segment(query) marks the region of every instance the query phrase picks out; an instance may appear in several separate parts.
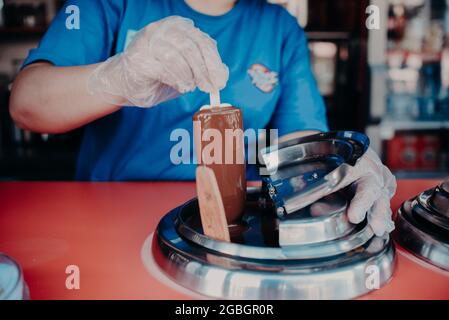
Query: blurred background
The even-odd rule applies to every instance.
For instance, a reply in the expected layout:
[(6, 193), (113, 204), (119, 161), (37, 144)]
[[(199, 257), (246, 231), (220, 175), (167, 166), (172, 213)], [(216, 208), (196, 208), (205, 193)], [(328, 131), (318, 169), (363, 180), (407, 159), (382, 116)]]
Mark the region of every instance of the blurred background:
[[(449, 0), (270, 0), (284, 6), (296, 17), (308, 34), (312, 66), (322, 94), (326, 102), (331, 129), (336, 130), (342, 129), (366, 132), (370, 136), (372, 147), (380, 154), (384, 161), (399, 178), (439, 178), (448, 175), (449, 169)], [(0, 0), (0, 180), (73, 180), (77, 154), (83, 129), (60, 135), (35, 134), (16, 127), (9, 116), (8, 107), (11, 84), (29, 50), (37, 45), (51, 20), (64, 1), (60, 0)], [(369, 30), (365, 25), (372, 12), (366, 10), (371, 4), (379, 8), (380, 28)]]

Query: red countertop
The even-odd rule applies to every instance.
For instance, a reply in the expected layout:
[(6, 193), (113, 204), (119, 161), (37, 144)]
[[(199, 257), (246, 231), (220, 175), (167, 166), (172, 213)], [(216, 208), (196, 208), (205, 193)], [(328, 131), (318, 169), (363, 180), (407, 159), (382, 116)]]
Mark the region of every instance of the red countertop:
[[(149, 274), (141, 261), (141, 251), (144, 241), (155, 229), (160, 218), (167, 212), (195, 195), (194, 183), (107, 183), (49, 182), (0, 182), (0, 250), (17, 260), (24, 270), (25, 279), (29, 286), (31, 299), (190, 299), (188, 295), (178, 292), (160, 281), (160, 277)], [(398, 263), (393, 279), (381, 289), (362, 297), (362, 299), (449, 299), (449, 274), (409, 257), (402, 249), (398, 248)], [(398, 191), (392, 202), (393, 211), (397, 209), (402, 202), (427, 188), (437, 185), (437, 180), (403, 180), (398, 182)], [(78, 265), (80, 270), (80, 290), (68, 290), (65, 285), (67, 275), (65, 271), (68, 265)]]

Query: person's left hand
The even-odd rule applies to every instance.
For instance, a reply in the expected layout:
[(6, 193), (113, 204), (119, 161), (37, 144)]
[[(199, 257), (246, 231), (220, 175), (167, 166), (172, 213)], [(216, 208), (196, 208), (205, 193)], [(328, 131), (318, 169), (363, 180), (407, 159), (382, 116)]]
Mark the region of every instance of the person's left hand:
[(363, 221), (368, 213), (368, 222), (376, 236), (381, 236), (394, 230), (394, 224), (392, 220), (392, 211), (390, 207), (390, 201), (396, 191), (397, 184), (395, 178), (389, 169), (383, 165), (377, 154), (370, 148), (369, 148), (363, 156), (357, 161), (356, 165), (350, 168), (347, 173), (341, 186), (344, 187), (350, 185), (354, 192), (354, 196), (348, 208), (348, 218), (351, 223), (359, 223)]

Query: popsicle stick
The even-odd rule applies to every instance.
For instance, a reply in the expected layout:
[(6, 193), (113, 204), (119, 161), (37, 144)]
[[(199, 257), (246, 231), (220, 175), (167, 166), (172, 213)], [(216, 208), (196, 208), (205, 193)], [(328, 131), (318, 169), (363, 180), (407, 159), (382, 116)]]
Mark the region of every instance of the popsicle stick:
[(204, 166), (198, 166), (196, 170), (196, 185), (197, 191), (202, 225), (204, 234), (213, 239), (217, 240), (230, 242), (230, 236), (223, 203), (215, 175), (212, 169)]
[(219, 107), (221, 104), (220, 98), (220, 94), (219, 91), (211, 91), (210, 94), (210, 106), (213, 107)]

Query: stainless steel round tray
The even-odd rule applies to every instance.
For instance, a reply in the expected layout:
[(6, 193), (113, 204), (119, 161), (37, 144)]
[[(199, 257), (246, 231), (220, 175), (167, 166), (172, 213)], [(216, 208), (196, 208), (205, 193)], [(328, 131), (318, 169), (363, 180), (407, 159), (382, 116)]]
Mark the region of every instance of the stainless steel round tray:
[(396, 219), (396, 228), (394, 235), (397, 242), (406, 249), (416, 256), (424, 260), (445, 270), (449, 270), (449, 233), (431, 223), (427, 220), (418, 215), (413, 206), (413, 199), (405, 202), (399, 210)]
[[(199, 218), (197, 201), (194, 199), (168, 213), (159, 223), (153, 242), (152, 249), (154, 260), (163, 272), (175, 282), (193, 291), (209, 297), (231, 299), (350, 299), (367, 293), (384, 285), (391, 278), (395, 264), (395, 249), (389, 237), (375, 237), (366, 222), (358, 225), (347, 235), (334, 240), (306, 245), (279, 246), (278, 237), (278, 219), (269, 201), (261, 201), (265, 198), (259, 189), (250, 189), (247, 195), (247, 206), (242, 221), (230, 227), (231, 243), (213, 240), (203, 235)], [(334, 208), (342, 208), (346, 205), (337, 201)], [(302, 220), (314, 219), (313, 215)]]
[[(248, 196), (247, 207), (241, 223), (230, 227), (230, 231), (232, 242), (217, 241), (204, 235), (202, 231), (197, 199), (194, 199), (175, 209), (162, 219), (173, 221), (180, 236), (202, 247), (219, 253), (241, 258), (254, 259), (286, 260), (319, 258), (340, 255), (359, 247), (371, 239), (374, 234), (366, 221), (356, 226), (352, 226), (348, 233), (346, 230), (340, 238), (314, 243), (294, 245), (279, 245), (278, 234), (283, 230), (277, 229), (278, 221), (271, 208), (264, 209), (258, 206), (259, 201), (250, 201), (258, 199), (259, 194), (254, 190)], [(309, 216), (301, 221), (303, 231), (312, 232), (318, 230), (318, 225), (326, 226), (330, 219), (317, 219)], [(313, 226), (308, 229), (304, 226), (309, 219)], [(334, 230), (334, 234), (339, 232)], [(313, 237), (312, 233), (309, 238)]]
[(249, 259), (212, 250), (186, 240), (178, 234), (174, 225), (173, 216), (169, 215), (162, 220), (158, 227), (156, 236), (153, 241), (152, 252), (158, 266), (175, 282), (193, 291), (213, 298), (236, 299), (351, 299), (367, 293), (385, 284), (392, 276), (395, 264), (395, 252), (392, 242), (389, 238), (382, 238), (374, 237), (360, 247), (341, 255), (317, 259), (280, 260), (272, 259)]

